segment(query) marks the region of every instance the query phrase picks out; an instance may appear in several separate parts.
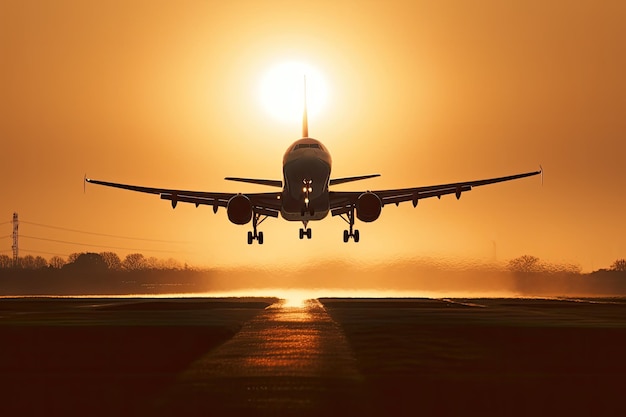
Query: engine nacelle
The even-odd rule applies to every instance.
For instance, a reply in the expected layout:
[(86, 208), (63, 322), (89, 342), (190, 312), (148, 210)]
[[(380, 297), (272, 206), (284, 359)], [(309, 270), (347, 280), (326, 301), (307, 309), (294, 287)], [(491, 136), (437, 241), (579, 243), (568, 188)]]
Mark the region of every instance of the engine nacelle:
[(375, 194), (371, 192), (365, 192), (359, 196), (357, 201), (356, 212), (357, 217), (360, 221), (367, 222), (372, 222), (376, 220), (380, 215), (382, 208), (382, 202), (380, 198)]
[(240, 194), (234, 196), (228, 201), (227, 210), (228, 218), (231, 222), (235, 224), (242, 225), (246, 224), (251, 221), (252, 215), (252, 204), (250, 200), (247, 196)]

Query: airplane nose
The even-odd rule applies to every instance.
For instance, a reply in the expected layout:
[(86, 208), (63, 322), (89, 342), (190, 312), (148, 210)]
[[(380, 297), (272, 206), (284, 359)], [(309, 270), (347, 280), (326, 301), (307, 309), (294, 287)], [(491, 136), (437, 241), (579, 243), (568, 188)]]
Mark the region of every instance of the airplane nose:
[(327, 183), (330, 170), (328, 165), (318, 159), (306, 160), (302, 159), (294, 163), (285, 166), (285, 178), (291, 178), (299, 183), (294, 183), (295, 187), (290, 187), (290, 193), (293, 198), (302, 201), (308, 197), (311, 201), (324, 192), (324, 184)]

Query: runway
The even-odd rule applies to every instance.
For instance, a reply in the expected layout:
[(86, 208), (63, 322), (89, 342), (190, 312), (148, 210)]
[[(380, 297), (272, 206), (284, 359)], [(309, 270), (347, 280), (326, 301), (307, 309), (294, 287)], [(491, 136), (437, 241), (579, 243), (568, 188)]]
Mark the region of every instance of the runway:
[(285, 415), (479, 415), (483, 416), (562, 415), (620, 415), (626, 411), (622, 394), (626, 371), (626, 299), (345, 299), (321, 298), (293, 308), (276, 299), (200, 299), (0, 299), (0, 414), (5, 415)]
[(312, 415), (329, 410), (352, 413), (362, 409), (360, 375), (346, 339), (339, 325), (331, 319), (318, 300), (308, 300), (302, 306), (296, 307), (285, 306), (283, 301), (273, 304), (244, 326), (238, 334), (226, 343), (193, 363), (186, 371), (181, 374), (172, 388), (160, 402), (158, 410), (166, 410), (166, 414), (182, 411), (184, 415), (205, 415), (213, 413), (258, 414), (275, 415), (279, 413), (293, 415)]

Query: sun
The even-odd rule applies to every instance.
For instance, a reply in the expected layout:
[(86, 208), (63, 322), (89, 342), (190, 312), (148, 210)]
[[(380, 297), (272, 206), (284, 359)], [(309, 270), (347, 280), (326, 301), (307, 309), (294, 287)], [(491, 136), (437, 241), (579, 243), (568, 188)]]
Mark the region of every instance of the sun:
[(306, 94), (308, 117), (314, 117), (321, 112), (326, 104), (328, 97), (328, 91), (327, 84), (321, 72), (312, 66), (302, 62), (291, 61), (278, 64), (269, 69), (260, 81), (259, 95), (261, 104), (266, 111), (277, 120), (289, 123), (301, 120), (303, 111), (304, 99), (304, 81), (306, 76)]

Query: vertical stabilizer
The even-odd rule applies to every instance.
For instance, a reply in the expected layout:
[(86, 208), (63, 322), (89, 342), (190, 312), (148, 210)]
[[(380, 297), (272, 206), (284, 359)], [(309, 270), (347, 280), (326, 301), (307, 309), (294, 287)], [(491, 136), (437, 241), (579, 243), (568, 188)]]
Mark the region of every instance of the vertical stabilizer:
[(306, 86), (306, 74), (304, 77), (304, 109), (303, 113), (302, 130), (302, 137), (308, 137), (308, 128), (307, 107)]

